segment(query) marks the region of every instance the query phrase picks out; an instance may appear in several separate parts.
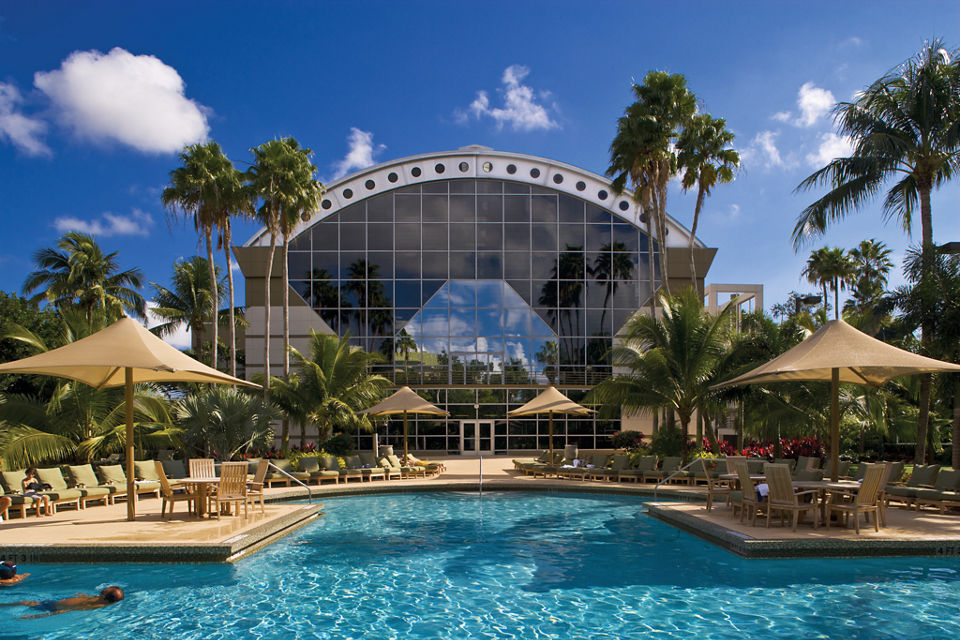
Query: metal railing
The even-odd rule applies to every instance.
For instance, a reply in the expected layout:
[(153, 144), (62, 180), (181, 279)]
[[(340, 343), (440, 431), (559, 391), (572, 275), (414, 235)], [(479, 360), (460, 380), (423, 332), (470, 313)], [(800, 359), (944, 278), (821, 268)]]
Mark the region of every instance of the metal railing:
[(278, 467), (271, 462), (268, 461), (268, 465), (288, 478), (292, 480), (306, 489), (308, 493), (308, 500), (312, 505), (312, 491), (309, 486), (293, 476), (286, 471)]
[(677, 475), (686, 470), (693, 465), (698, 464), (702, 464), (702, 458), (696, 458), (675, 471), (656, 484), (654, 490), (654, 499), (657, 499), (657, 491), (662, 484), (666, 484), (670, 480)]

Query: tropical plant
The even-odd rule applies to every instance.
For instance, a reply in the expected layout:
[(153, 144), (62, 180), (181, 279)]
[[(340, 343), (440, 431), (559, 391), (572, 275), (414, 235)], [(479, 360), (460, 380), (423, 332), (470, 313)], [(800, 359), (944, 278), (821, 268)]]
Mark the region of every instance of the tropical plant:
[[(951, 179), (960, 167), (960, 66), (956, 51), (949, 53), (938, 40), (929, 43), (917, 54), (857, 94), (855, 101), (837, 104), (835, 113), (840, 135), (850, 138), (854, 150), (849, 157), (836, 158), (804, 180), (797, 189), (803, 190), (830, 185), (830, 191), (803, 210), (793, 231), (794, 244), (798, 247), (810, 236), (822, 234), (828, 226), (842, 219), (878, 194), (888, 181), (895, 180), (883, 199), (884, 218), (897, 218), (908, 233), (912, 227), (913, 217), (919, 206), (921, 233), (921, 261), (925, 272), (935, 259), (932, 221), (931, 192)], [(926, 435), (930, 401), (930, 375), (921, 376), (920, 411), (918, 417), (918, 432), (921, 438)], [(921, 324), (921, 339), (925, 349), (929, 348), (934, 331), (930, 323)], [(918, 463), (923, 449), (918, 447)]]
[(690, 256), (690, 274), (692, 286), (697, 287), (697, 279), (694, 255), (694, 248), (699, 220), (705, 198), (716, 184), (725, 184), (734, 181), (734, 172), (740, 165), (740, 157), (738, 152), (729, 147), (735, 135), (727, 130), (724, 118), (714, 118), (709, 114), (699, 114), (690, 119), (677, 139), (678, 165), (683, 172), (682, 187), (685, 192), (696, 185), (697, 189), (697, 196), (693, 220), (689, 236), (688, 245)]
[(588, 272), (597, 280), (604, 283), (605, 293), (603, 308), (601, 315), (601, 326), (603, 331), (607, 331), (606, 317), (611, 297), (615, 294), (621, 281), (633, 279), (635, 266), (632, 261), (625, 245), (619, 242), (603, 245), (592, 265), (588, 265)]
[[(62, 320), (51, 305), (41, 310), (36, 303), (15, 294), (0, 292), (0, 336), (4, 336), (13, 330), (13, 325), (25, 328), (37, 336), (45, 343), (51, 343), (61, 332)], [(7, 374), (0, 377), (0, 393), (49, 397), (51, 379), (33, 375)], [(33, 355), (35, 352), (28, 346), (19, 341), (0, 337), (0, 362), (9, 362)]]
[(266, 401), (260, 396), (251, 394), (233, 387), (220, 385), (209, 385), (209, 387), (187, 395), (175, 404), (177, 423), (182, 432), (184, 444), (207, 457), (214, 456), (223, 461), (227, 461), (244, 452), (269, 446), (274, 436), (270, 422), (281, 416), (280, 410)]
[[(183, 166), (170, 172), (170, 183), (161, 194), (162, 203), (173, 215), (179, 211), (184, 217), (192, 218), (195, 230), (201, 234), (205, 243), (209, 273), (207, 282), (216, 282), (214, 255), (213, 230), (235, 204), (242, 185), (237, 179), (235, 168), (215, 141), (186, 147), (178, 156)], [(219, 338), (218, 322), (212, 322), (212, 333), (211, 364), (216, 369)], [(209, 300), (210, 310), (208, 318), (218, 317), (220, 293), (218, 286)]]
[(733, 305), (728, 305), (716, 316), (708, 315), (696, 291), (689, 287), (673, 297), (661, 296), (662, 317), (658, 318), (640, 314), (633, 316), (623, 328), (623, 340), (611, 350), (612, 363), (627, 370), (604, 380), (589, 393), (584, 402), (617, 407), (631, 413), (642, 413), (667, 408), (675, 412), (679, 421), (684, 442), (689, 438), (689, 423), (695, 410), (712, 402), (710, 387), (728, 373), (727, 336)]
[(827, 310), (827, 286), (834, 292), (835, 302), (834, 306), (836, 319), (839, 319), (839, 290), (844, 289), (853, 277), (853, 267), (845, 252), (839, 248), (833, 248), (823, 247), (823, 248), (812, 251), (804, 269), (803, 274), (811, 284), (816, 284), (822, 287), (823, 295), (823, 310)]
[[(659, 264), (661, 284), (670, 296), (669, 272), (665, 254), (667, 227), (666, 201), (668, 183), (678, 170), (677, 157), (673, 146), (680, 132), (696, 111), (696, 96), (687, 88), (685, 76), (652, 70), (645, 77), (643, 83), (632, 86), (637, 101), (626, 108), (625, 113), (618, 121), (617, 133), (610, 147), (611, 159), (606, 174), (613, 178), (612, 187), (615, 193), (622, 194), (629, 182), (633, 188), (633, 198), (637, 208), (639, 221), (646, 222), (649, 253), (653, 262), (653, 238), (656, 238), (660, 254)], [(652, 294), (656, 291), (654, 272), (651, 268), (650, 281)], [(656, 296), (651, 295), (651, 309), (655, 315)]]
[(125, 313), (139, 317), (144, 317), (146, 309), (145, 301), (138, 291), (142, 284), (142, 276), (137, 268), (119, 271), (116, 251), (105, 255), (92, 235), (78, 232), (68, 232), (57, 242), (57, 248), (44, 248), (34, 253), (34, 260), (38, 268), (27, 276), (23, 286), (24, 295), (39, 290), (32, 300), (44, 299), (60, 310), (76, 305), (84, 310), (90, 327), (94, 324), (98, 309), (103, 310), (111, 320), (119, 319)]
[(205, 325), (213, 322), (211, 300), (218, 298), (224, 293), (224, 281), (219, 276), (219, 268), (213, 269), (217, 277), (217, 292), (215, 297), (211, 286), (209, 264), (207, 260), (197, 255), (186, 260), (179, 260), (174, 264), (171, 290), (151, 281), (151, 286), (155, 289), (153, 315), (165, 321), (151, 330), (161, 337), (169, 336), (182, 327), (191, 330), (192, 348), (195, 354), (199, 354), (201, 350), (200, 339)]

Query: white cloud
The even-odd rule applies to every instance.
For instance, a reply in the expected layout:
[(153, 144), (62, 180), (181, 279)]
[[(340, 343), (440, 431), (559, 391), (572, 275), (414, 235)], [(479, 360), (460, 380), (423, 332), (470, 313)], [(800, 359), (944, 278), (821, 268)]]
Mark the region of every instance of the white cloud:
[(19, 106), (22, 101), (22, 97), (17, 87), (11, 84), (0, 82), (0, 140), (7, 140), (21, 151), (32, 156), (51, 156), (51, 151), (41, 139), (47, 128), (43, 121), (23, 115), (19, 110)]
[(793, 117), (791, 112), (787, 111), (781, 111), (773, 114), (772, 119), (782, 122), (789, 122)]
[(816, 151), (806, 155), (807, 162), (811, 167), (818, 168), (823, 167), (834, 159), (840, 157), (846, 157), (852, 154), (853, 148), (852, 144), (849, 138), (840, 136), (833, 132), (829, 132), (820, 135), (820, 143)]
[(373, 145), (373, 133), (355, 127), (351, 127), (350, 133), (347, 139), (349, 147), (348, 153), (337, 165), (336, 171), (333, 177), (334, 180), (341, 178), (351, 171), (363, 169), (375, 164), (374, 156), (386, 149), (386, 144)]
[(758, 133), (756, 135), (746, 148), (741, 151), (741, 158), (744, 166), (748, 167), (752, 164), (755, 163), (767, 169), (774, 167), (780, 167), (784, 166), (784, 162), (776, 145), (776, 139), (780, 132), (766, 130)]
[[(178, 349), (185, 350), (192, 348), (192, 332), (184, 325), (182, 325), (171, 334), (163, 338), (165, 342)], [(148, 328), (153, 328), (167, 321), (153, 314), (152, 309), (157, 306), (153, 301), (147, 301), (147, 315), (145, 325)]]
[(842, 47), (850, 46), (855, 47), (859, 47), (863, 45), (863, 40), (856, 36), (850, 36), (838, 44)]
[(185, 83), (176, 70), (151, 55), (135, 55), (117, 46), (107, 54), (96, 51), (75, 51), (64, 60), (58, 70), (35, 73), (33, 84), (53, 101), (62, 121), (81, 137), (92, 140), (119, 142), (144, 152), (157, 153), (177, 152), (187, 145), (206, 140), (209, 130), (205, 107), (184, 96)]
[(72, 231), (77, 231), (103, 237), (129, 235), (147, 236), (154, 220), (148, 213), (136, 208), (127, 216), (107, 212), (93, 220), (83, 220), (79, 218), (67, 216), (59, 217), (54, 220), (54, 227), (61, 233)]
[[(503, 88), (497, 90), (504, 95), (504, 107), (491, 107), (488, 93), (482, 90), (477, 92), (477, 96), (469, 107), (469, 112), (478, 118), (488, 116), (495, 120), (498, 130), (508, 123), (513, 130), (526, 132), (559, 128), (558, 123), (550, 117), (547, 108), (538, 103), (533, 89), (521, 83), (530, 72), (529, 67), (516, 64), (505, 69), (502, 78)], [(539, 91), (539, 100), (549, 100), (551, 94), (546, 91)], [(465, 113), (461, 112), (456, 115), (461, 122), (468, 118)], [(551, 106), (556, 111), (556, 105)]]
[(798, 121), (799, 126), (810, 127), (831, 110), (836, 103), (836, 99), (829, 90), (816, 87), (812, 82), (808, 82), (800, 87), (797, 104), (801, 114)]

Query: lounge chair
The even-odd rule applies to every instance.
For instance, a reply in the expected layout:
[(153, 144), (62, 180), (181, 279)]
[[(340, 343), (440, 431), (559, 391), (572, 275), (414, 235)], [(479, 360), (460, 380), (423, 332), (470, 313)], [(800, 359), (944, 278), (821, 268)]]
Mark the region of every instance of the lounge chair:
[(826, 528), (830, 528), (830, 515), (835, 512), (844, 514), (844, 521), (848, 515), (853, 517), (857, 534), (860, 534), (860, 513), (867, 514), (871, 512), (874, 514), (874, 521), (875, 531), (879, 532), (879, 513), (878, 496), (884, 477), (888, 472), (884, 465), (872, 464), (866, 469), (864, 478), (859, 489), (845, 500), (830, 502), (827, 506)]
[[(850, 461), (840, 460), (838, 466), (838, 477), (842, 478), (849, 477), (849, 471), (852, 464)], [(823, 474), (824, 478), (828, 479), (832, 479), (832, 460), (829, 460), (825, 466), (824, 465)]]
[(40, 509), (41, 501), (28, 496), (22, 495), (22, 487), (21, 483), (25, 475), (25, 470), (17, 470), (13, 471), (4, 471), (0, 472), (0, 481), (2, 481), (2, 494), (10, 498), (12, 502), (11, 508), (19, 511), (22, 518), (26, 517), (26, 511), (31, 508), (36, 509), (36, 515), (39, 517), (41, 513)]
[(252, 480), (247, 481), (247, 502), (252, 505), (258, 500), (261, 508), (261, 514), (265, 512), (264, 503), (264, 489), (265, 485), (264, 481), (269, 465), (269, 461), (260, 459), (257, 464), (257, 469)]
[(319, 486), (325, 481), (332, 481), (336, 484), (339, 483), (339, 470), (327, 470), (321, 468), (320, 461), (317, 457), (311, 456), (302, 458), (299, 461), (300, 470), (310, 474), (309, 481), (316, 481)]
[(41, 468), (37, 469), (37, 479), (39, 482), (50, 486), (50, 488), (41, 492), (43, 494), (49, 496), (55, 514), (58, 505), (74, 505), (78, 510), (81, 509), (81, 504), (84, 494), (81, 489), (69, 488), (61, 470), (58, 466), (50, 468)]
[[(361, 470), (364, 478), (368, 481), (378, 478), (382, 480), (386, 480), (385, 469), (379, 465), (375, 452), (370, 451), (360, 451), (357, 455), (360, 461)], [(425, 475), (425, 470), (421, 472)]]
[[(744, 522), (749, 508), (751, 525), (755, 527), (757, 515), (768, 515), (767, 510), (768, 502), (760, 500), (754, 483), (750, 476), (749, 466), (744, 463), (735, 465), (740, 485), (739, 493), (740, 511), (740, 523)], [(731, 503), (733, 506), (733, 515), (736, 516), (736, 492), (731, 491)]]
[(630, 468), (630, 456), (625, 454), (615, 454), (611, 456), (609, 466), (601, 468), (599, 467), (595, 468), (591, 474), (593, 477), (603, 481), (619, 481), (621, 472), (628, 472)]
[(425, 471), (425, 475), (431, 475), (435, 476), (440, 474), (441, 471), (445, 471), (445, 465), (439, 462), (425, 461), (421, 460), (410, 454), (407, 455), (407, 463), (412, 466), (417, 466), (423, 468)]
[(737, 473), (735, 465), (740, 462), (746, 463), (748, 459), (746, 456), (727, 456), (724, 458), (719, 460), (720, 463), (724, 463), (725, 467), (720, 473), (726, 475)]
[(891, 502), (902, 502), (908, 507), (912, 506), (920, 489), (926, 489), (935, 488), (941, 465), (916, 465), (905, 486), (892, 486), (888, 485), (885, 489), (886, 503), (888, 507)]
[(161, 487), (161, 519), (166, 518), (166, 510), (168, 503), (170, 507), (169, 514), (172, 515), (175, 503), (178, 502), (187, 502), (188, 513), (192, 513), (194, 509), (196, 496), (185, 491), (181, 492), (176, 492), (166, 476), (163, 465), (160, 461), (155, 461), (155, 473), (159, 480)]
[(611, 470), (616, 472), (615, 474), (617, 482), (621, 482), (625, 479), (635, 482), (646, 481), (650, 473), (658, 473), (657, 468), (660, 459), (656, 455), (646, 456), (640, 456), (634, 465), (630, 465), (630, 457), (627, 455), (627, 464), (618, 467), (616, 454), (611, 465)]
[(401, 479), (407, 479), (415, 476), (419, 473), (419, 469), (401, 463), (399, 458), (395, 455), (392, 454), (385, 457), (390, 468), (396, 471), (401, 471)]
[(134, 468), (137, 491), (138, 495), (148, 493), (155, 493), (159, 499), (161, 489), (159, 477), (154, 460), (147, 460), (145, 461), (134, 461)]
[(606, 471), (611, 462), (612, 458), (610, 453), (598, 451), (594, 451), (591, 456), (585, 472), (585, 478), (590, 479), (603, 480), (606, 476)]
[[(794, 491), (789, 467), (772, 464), (766, 464), (765, 469), (765, 475), (769, 488), (767, 520), (766, 524), (768, 528), (775, 512), (779, 512), (781, 516), (781, 526), (784, 522), (784, 513), (791, 513), (793, 517), (792, 531), (796, 531), (800, 514), (809, 511), (813, 514), (814, 529), (818, 527), (818, 516), (819, 508), (817, 502), (818, 490)], [(801, 501), (800, 497), (809, 497), (809, 502)]]
[(162, 465), (165, 474), (168, 478), (177, 479), (188, 476), (185, 463), (183, 460), (173, 459), (171, 460), (163, 460)]
[[(335, 472), (337, 475), (337, 484), (342, 478), (346, 483), (347, 476), (341, 468), (337, 457), (333, 456), (324, 456), (320, 458), (321, 470), (325, 472)], [(356, 472), (355, 477), (362, 479), (362, 473)]]
[(928, 489), (924, 488), (917, 489), (913, 497), (913, 506), (918, 512), (923, 504), (927, 504), (937, 507), (941, 512), (945, 512), (948, 503), (955, 502), (957, 493), (960, 489), (960, 470), (940, 471), (933, 488)]
[(549, 450), (542, 450), (536, 457), (530, 458), (518, 458), (512, 460), (515, 470), (526, 473), (525, 472), (524, 468), (528, 465), (536, 463), (546, 464), (549, 459)]
[[(117, 487), (117, 491), (112, 494), (115, 501), (120, 496), (126, 497), (127, 491), (127, 479), (123, 465), (103, 465), (96, 468), (97, 475), (100, 479), (100, 486), (112, 486)], [(135, 483), (135, 490), (136, 494), (153, 494), (160, 498), (160, 485), (159, 481), (150, 481), (142, 483)]]
[(304, 483), (310, 481), (311, 473), (300, 471), (295, 471), (290, 460), (285, 458), (267, 461), (279, 470), (270, 469), (268, 470), (264, 481), (268, 487), (272, 487), (276, 483), (282, 482), (285, 486), (289, 487), (293, 481), (290, 476)]
[(84, 494), (81, 503), (84, 509), (90, 501), (103, 500), (105, 505), (113, 504), (115, 495), (125, 496), (127, 487), (119, 488), (109, 485), (102, 485), (90, 463), (83, 465), (70, 465), (66, 467), (72, 486), (81, 490)]
[(244, 518), (248, 518), (247, 475), (247, 462), (225, 462), (221, 464), (220, 478), (216, 491), (208, 497), (210, 512), (216, 514), (216, 519), (220, 518), (222, 505), (232, 503), (236, 504), (237, 514), (239, 516), (239, 504), (242, 503), (244, 507)]
[(687, 482), (686, 473), (674, 474), (682, 468), (682, 457), (678, 456), (668, 456), (663, 459), (660, 469), (655, 469), (643, 472), (642, 477), (644, 482), (652, 480), (658, 483), (664, 481), (673, 474), (672, 481), (678, 481)]
[(788, 464), (792, 474), (797, 464), (797, 459), (791, 458), (775, 458), (774, 461), (775, 464)]
[(804, 470), (800, 470), (793, 473), (792, 478), (795, 481), (809, 482), (812, 481), (820, 481), (824, 480), (824, 471), (820, 469), (806, 469)]
[(717, 474), (717, 461), (705, 458), (701, 458), (702, 464), (694, 464), (689, 467), (689, 474), (687, 478), (689, 484), (694, 486), (701, 482), (708, 483), (711, 479), (715, 479)]

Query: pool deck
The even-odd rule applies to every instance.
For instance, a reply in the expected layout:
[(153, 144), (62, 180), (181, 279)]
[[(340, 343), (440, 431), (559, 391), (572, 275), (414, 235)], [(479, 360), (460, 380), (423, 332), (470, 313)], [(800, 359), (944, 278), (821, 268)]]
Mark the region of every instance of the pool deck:
[(655, 492), (652, 484), (589, 482), (536, 478), (515, 473), (511, 456), (468, 458), (453, 456), (432, 458), (444, 462), (448, 470), (436, 478), (330, 484), (311, 487), (313, 504), (290, 504), (282, 501), (307, 498), (307, 491), (298, 486), (269, 488), (265, 493), (267, 504), (264, 516), (255, 508), (248, 518), (224, 516), (220, 520), (187, 516), (185, 504), (176, 505), (177, 512), (163, 521), (159, 514), (161, 501), (153, 498), (139, 499), (135, 521), (126, 521), (126, 505), (91, 506), (81, 511), (63, 509), (53, 517), (13, 519), (0, 523), (0, 559), (12, 559), (20, 563), (47, 562), (229, 562), (247, 556), (323, 515), (322, 501), (342, 496), (429, 491), (492, 491), (576, 492), (635, 495), (676, 501), (647, 503), (650, 515), (744, 557), (912, 556), (929, 555), (960, 556), (960, 513), (941, 514), (929, 510), (918, 513), (898, 508), (888, 509), (888, 525), (878, 533), (863, 527), (859, 536), (851, 529), (813, 529), (809, 524), (800, 526), (796, 533), (775, 524), (770, 528), (745, 526), (730, 517), (730, 510), (722, 504), (706, 513), (704, 488), (672, 485)]

